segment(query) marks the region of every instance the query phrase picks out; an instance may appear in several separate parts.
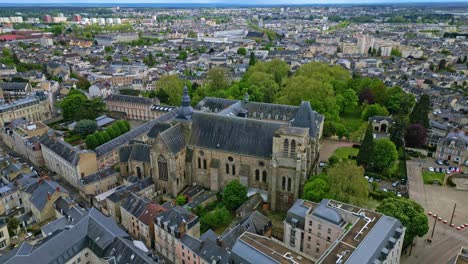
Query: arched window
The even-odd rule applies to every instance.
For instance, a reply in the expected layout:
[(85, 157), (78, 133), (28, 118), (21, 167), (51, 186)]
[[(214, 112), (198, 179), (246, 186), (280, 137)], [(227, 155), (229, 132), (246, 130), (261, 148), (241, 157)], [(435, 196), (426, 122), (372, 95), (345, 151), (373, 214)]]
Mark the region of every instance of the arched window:
[(288, 178), (287, 190), (290, 191), (291, 191), (291, 178)]
[(203, 161), (203, 169), (207, 169), (207, 162), (205, 158)]
[(266, 182), (267, 180), (267, 173), (268, 172), (264, 171), (262, 173), (262, 178), (263, 182)]
[(291, 149), (290, 153), (291, 157), (294, 157), (296, 153), (296, 144), (295, 140), (292, 140), (291, 143)]
[(142, 176), (142, 172), (140, 167), (138, 166), (136, 166), (137, 175), (140, 179)]
[(226, 174), (229, 174), (229, 164), (226, 163)]
[(168, 167), (167, 162), (164, 156), (163, 155), (159, 155), (158, 158), (158, 167), (159, 179), (166, 181), (168, 180)]
[(282, 190), (286, 190), (286, 178), (284, 177), (282, 177)]
[(236, 175), (236, 169), (235, 165), (232, 165), (232, 175)]
[(259, 181), (260, 179), (260, 172), (257, 168), (257, 170), (255, 170), (255, 177), (256, 181)]
[(283, 148), (283, 152), (284, 156), (288, 156), (289, 152), (289, 143), (288, 139), (285, 139), (284, 141)]
[(201, 169), (201, 159), (199, 156), (198, 161), (198, 168)]

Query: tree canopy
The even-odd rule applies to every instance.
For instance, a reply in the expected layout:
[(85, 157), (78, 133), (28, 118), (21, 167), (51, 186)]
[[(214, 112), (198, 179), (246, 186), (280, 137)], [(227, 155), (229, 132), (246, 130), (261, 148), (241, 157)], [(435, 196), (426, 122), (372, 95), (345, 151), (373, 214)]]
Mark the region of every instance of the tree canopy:
[(420, 124), (426, 128), (427, 129), (429, 129), (429, 119), (428, 115), (430, 111), (430, 96), (425, 94), (421, 96), (419, 100), (415, 105), (410, 115), (410, 123), (413, 124)]
[(330, 196), (334, 199), (344, 202), (349, 203), (360, 205), (367, 199), (368, 195), (368, 183), (364, 176), (364, 171), (363, 167), (359, 167), (351, 162), (344, 161), (337, 164), (327, 169), (328, 180), (330, 187)]
[(168, 101), (167, 102), (169, 105), (176, 106), (180, 105), (183, 92), (184, 82), (176, 75), (163, 75), (156, 83), (156, 88), (158, 91), (160, 90), (164, 91), (165, 94), (167, 94)]
[(86, 136), (93, 133), (97, 130), (98, 127), (96, 121), (87, 119), (83, 119), (83, 120), (78, 121), (75, 126), (74, 129), (75, 132), (83, 136)]
[(226, 185), (224, 189), (222, 199), (223, 203), (230, 211), (234, 211), (247, 200), (247, 187), (243, 185), (237, 180), (233, 180)]
[(408, 246), (415, 237), (421, 237), (425, 235), (429, 230), (428, 220), (421, 205), (410, 199), (400, 198), (396, 197), (394, 198), (387, 198), (377, 207), (377, 211), (386, 215), (394, 217), (400, 221), (406, 229), (404, 241), (404, 247)]
[(71, 90), (68, 94), (58, 105), (62, 110), (63, 118), (66, 121), (74, 120), (77, 121), (84, 119), (88, 119), (93, 120), (103, 113), (105, 110), (105, 105), (101, 99), (97, 98), (89, 100), (83, 93), (77, 90)]
[(369, 123), (363, 140), (357, 156), (357, 163), (358, 165), (362, 165), (366, 168), (370, 165), (372, 164), (374, 149), (373, 127)]
[(398, 152), (394, 143), (388, 139), (378, 139), (375, 143), (373, 154), (373, 168), (377, 171), (383, 171), (384, 169), (388, 169), (392, 168), (395, 164), (398, 158)]

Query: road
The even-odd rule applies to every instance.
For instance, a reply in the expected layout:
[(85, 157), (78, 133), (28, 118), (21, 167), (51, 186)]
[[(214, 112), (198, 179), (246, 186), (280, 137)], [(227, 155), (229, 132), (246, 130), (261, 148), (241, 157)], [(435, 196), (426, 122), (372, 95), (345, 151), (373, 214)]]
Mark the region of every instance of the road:
[[(427, 167), (426, 161), (407, 161), (408, 174), (409, 192), (410, 198), (416, 201), (423, 206), (426, 212), (432, 212), (449, 221), (455, 204), (457, 205), (453, 221), (454, 225), (459, 225), (468, 222), (468, 206), (466, 199), (468, 192), (440, 186), (432, 185), (424, 185), (422, 177), (422, 168)], [(411, 256), (403, 254), (400, 262), (404, 264), (423, 263), (438, 263), (445, 264), (459, 252), (461, 246), (468, 246), (468, 230), (466, 227), (463, 231), (458, 231), (447, 224), (437, 221), (432, 243), (429, 244), (425, 242), (425, 238), (430, 238), (434, 222), (434, 217), (429, 217), (429, 231), (427, 235), (422, 238), (415, 239), (415, 246), (413, 247)]]

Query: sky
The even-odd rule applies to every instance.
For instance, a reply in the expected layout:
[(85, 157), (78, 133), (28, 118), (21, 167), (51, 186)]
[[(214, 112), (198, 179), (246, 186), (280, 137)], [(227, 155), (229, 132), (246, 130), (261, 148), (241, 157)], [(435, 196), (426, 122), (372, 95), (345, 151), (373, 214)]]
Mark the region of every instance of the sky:
[[(329, 4), (374, 3), (407, 3), (414, 2), (412, 3), (431, 2), (468, 2), (468, 0), (393, 0), (47, 0), (48, 4), (58, 3), (62, 4), (73, 3), (104, 3), (117, 5), (120, 3), (149, 3), (153, 4), (164, 3), (172, 3), (176, 4), (187, 3), (194, 4), (198, 3), (205, 4), (217, 4), (252, 5), (260, 5), (264, 4), (269, 5), (275, 5), (314, 4)], [(45, 1), (43, 0), (21, 0), (20, 4), (31, 3), (45, 3)], [(0, 3), (18, 3), (17, 1), (11, 0), (0, 0)]]

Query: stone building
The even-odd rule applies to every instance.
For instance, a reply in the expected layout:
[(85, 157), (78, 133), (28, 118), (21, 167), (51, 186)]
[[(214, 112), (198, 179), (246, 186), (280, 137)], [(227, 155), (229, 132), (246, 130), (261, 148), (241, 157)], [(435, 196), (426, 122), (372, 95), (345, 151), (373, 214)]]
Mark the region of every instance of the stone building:
[(20, 119), (21, 118), (31, 122), (43, 121), (47, 119), (51, 118), (52, 109), (51, 108), (50, 102), (47, 97), (43, 92), (36, 92), (35, 95), (20, 99), (12, 103), (0, 104), (0, 126), (3, 127), (5, 123), (9, 123), (16, 119)]
[(3, 250), (10, 245), (10, 238), (7, 226), (7, 222), (6, 219), (2, 219), (4, 218), (0, 219), (0, 250)]
[(5, 83), (0, 83), (0, 90), (2, 91), (3, 97), (5, 102), (13, 102), (26, 97), (31, 90), (31, 85), (27, 82), (3, 82)]
[(390, 133), (390, 129), (392, 126), (394, 122), (392, 117), (390, 116), (371, 116), (373, 117), (369, 117), (368, 121), (372, 126), (373, 127), (374, 137), (378, 139), (381, 138), (389, 137)]
[(128, 119), (143, 120), (150, 120), (155, 118), (154, 113), (151, 108), (155, 104), (159, 104), (159, 99), (152, 99), (143, 97), (123, 95), (112, 94), (105, 99), (106, 104), (106, 108), (108, 111), (119, 112), (125, 113)]
[(455, 131), (450, 133), (445, 137), (440, 139), (437, 145), (435, 156), (435, 159), (448, 160), (457, 164), (467, 164), (468, 160), (468, 138), (467, 134), (463, 131)]
[(101, 170), (95, 173), (82, 177), (79, 182), (79, 187), (80, 195), (85, 198), (89, 199), (89, 198), (107, 191), (111, 190), (119, 185), (119, 180), (120, 174), (112, 168), (106, 168), (108, 169)]
[[(300, 195), (303, 186), (310, 175), (316, 168), (319, 150), (319, 140), (322, 133), (324, 117), (312, 110), (309, 102), (302, 102), (300, 106), (292, 106), (250, 102), (247, 94), (243, 100), (233, 100), (214, 98), (205, 98), (192, 110), (187, 88), (185, 88), (182, 100), (182, 106), (154, 121), (143, 143), (151, 146), (149, 152), (150, 159), (148, 162), (146, 146), (144, 154), (132, 158), (129, 148), (122, 151), (120, 157), (123, 176), (142, 174), (148, 175), (147, 165), (150, 165), (149, 174), (153, 179), (157, 188), (172, 196), (176, 196), (188, 185), (197, 184), (213, 191), (219, 191), (232, 180), (238, 180), (244, 185), (255, 191), (264, 194), (272, 209), (287, 210)], [(170, 118), (166, 118), (170, 114), (174, 116)], [(140, 156), (144, 156), (143, 161)]]
[(40, 140), (45, 166), (49, 169), (65, 179), (69, 183), (78, 188), (80, 185), (80, 179), (93, 173), (97, 172), (96, 154), (91, 151), (77, 149), (64, 141), (52, 131), (41, 136)]
[(303, 253), (318, 263), (400, 263), (400, 258), (404, 237), (405, 229), (399, 220), (368, 210), (351, 205), (331, 200), (325, 199), (318, 203), (298, 199), (288, 212), (284, 224), (284, 243), (292, 249)]

